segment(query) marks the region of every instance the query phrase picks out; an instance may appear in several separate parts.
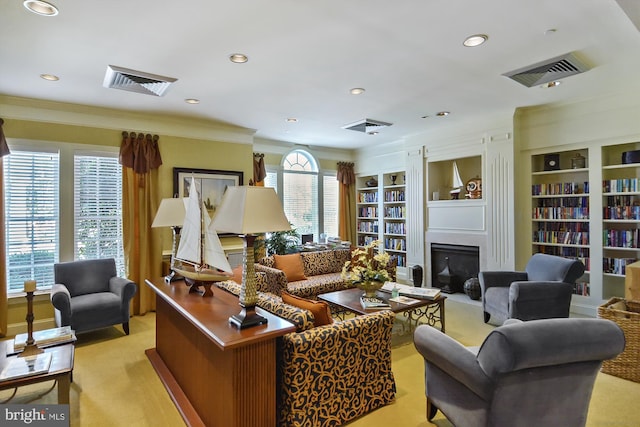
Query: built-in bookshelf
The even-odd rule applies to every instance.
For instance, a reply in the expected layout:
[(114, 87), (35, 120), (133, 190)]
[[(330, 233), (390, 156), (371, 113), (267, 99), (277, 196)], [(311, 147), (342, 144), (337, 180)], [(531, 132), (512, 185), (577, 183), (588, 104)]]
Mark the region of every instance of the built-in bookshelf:
[(361, 176), (357, 178), (356, 200), (357, 246), (363, 246), (375, 240), (380, 240), (385, 251), (397, 258), (398, 268), (402, 269), (406, 268), (406, 237), (407, 233), (406, 226), (406, 188), (404, 171), (398, 171), (369, 176)]
[(377, 179), (373, 178), (359, 179), (358, 182), (361, 186), (357, 188), (356, 213), (357, 223), (357, 246), (364, 246), (378, 239), (379, 229), (379, 209), (378, 184)]
[(602, 147), (602, 219), (603, 297), (618, 296), (624, 296), (624, 280), (627, 265), (637, 261), (640, 256), (640, 182), (640, 163), (624, 154), (640, 149), (640, 143), (630, 143)]
[(587, 165), (588, 149), (542, 154), (532, 156), (532, 184), (531, 188), (532, 206), (532, 253), (545, 253), (580, 260), (585, 266), (587, 273), (577, 281), (574, 287), (574, 294), (589, 297), (591, 292), (588, 273), (591, 268), (590, 246), (591, 242), (590, 227), (590, 195), (589, 172)]
[(402, 172), (388, 173), (383, 175), (383, 225), (384, 247), (386, 251), (397, 257), (398, 267), (406, 267), (406, 210), (405, 189), (404, 176)]

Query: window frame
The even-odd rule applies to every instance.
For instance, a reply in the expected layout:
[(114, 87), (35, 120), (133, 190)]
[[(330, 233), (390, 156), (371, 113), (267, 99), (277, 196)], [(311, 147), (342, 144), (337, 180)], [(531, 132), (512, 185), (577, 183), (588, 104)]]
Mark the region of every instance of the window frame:
[[(58, 246), (58, 262), (64, 262), (73, 261), (75, 256), (75, 217), (74, 196), (75, 186), (74, 159), (76, 154), (102, 155), (117, 156), (119, 152), (119, 146), (114, 146), (63, 142), (13, 138), (7, 141), (10, 150), (44, 152), (58, 152), (59, 157), (58, 178), (59, 199), (58, 204), (58, 227), (59, 231)], [(7, 298), (20, 297), (24, 292), (10, 289), (6, 282)], [(51, 288), (47, 286), (38, 286), (38, 290), (47, 291)]]

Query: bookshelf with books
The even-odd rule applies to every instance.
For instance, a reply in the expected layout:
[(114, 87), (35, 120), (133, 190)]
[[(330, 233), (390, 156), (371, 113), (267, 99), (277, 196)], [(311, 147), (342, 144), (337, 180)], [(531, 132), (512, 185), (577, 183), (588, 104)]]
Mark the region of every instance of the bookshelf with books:
[(591, 291), (589, 282), (591, 237), (590, 232), (590, 194), (589, 171), (587, 165), (588, 149), (542, 154), (532, 156), (532, 184), (531, 188), (532, 206), (532, 253), (543, 253), (577, 259), (583, 262), (587, 273), (577, 281), (574, 287), (574, 295), (589, 297)]
[(603, 298), (624, 295), (624, 280), (627, 265), (637, 261), (640, 257), (640, 157), (636, 151), (640, 149), (640, 142), (606, 146), (602, 147), (602, 214)]
[(356, 191), (356, 208), (357, 246), (365, 246), (373, 241), (378, 239), (379, 229), (379, 218), (380, 208), (379, 210), (378, 184), (377, 177), (359, 177), (357, 181), (358, 187)]
[(404, 176), (402, 172), (387, 173), (383, 175), (383, 227), (384, 245), (385, 251), (397, 257), (397, 267), (406, 268), (406, 210), (405, 189)]

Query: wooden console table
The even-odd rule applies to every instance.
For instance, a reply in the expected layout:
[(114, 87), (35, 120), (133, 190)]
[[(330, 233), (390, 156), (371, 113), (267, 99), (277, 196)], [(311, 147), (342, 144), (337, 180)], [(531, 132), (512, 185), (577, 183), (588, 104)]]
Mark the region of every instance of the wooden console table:
[(239, 311), (238, 298), (223, 290), (214, 287), (214, 297), (207, 298), (188, 292), (188, 286), (181, 280), (167, 285), (162, 277), (154, 280), (145, 280), (146, 284), (156, 292), (156, 347), (145, 351), (147, 355), (188, 426), (229, 427), (273, 427), (276, 423), (276, 341), (278, 337), (295, 330), (295, 326), (289, 322), (258, 308), (257, 312), (268, 319), (267, 324), (240, 330), (228, 323), (228, 318)]

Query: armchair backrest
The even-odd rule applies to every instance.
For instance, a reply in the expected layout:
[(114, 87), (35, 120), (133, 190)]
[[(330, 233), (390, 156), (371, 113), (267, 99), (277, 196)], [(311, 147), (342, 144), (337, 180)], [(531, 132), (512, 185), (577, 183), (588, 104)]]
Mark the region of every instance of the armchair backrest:
[(584, 265), (581, 261), (540, 253), (536, 253), (530, 259), (527, 264), (526, 269), (529, 281), (557, 281), (572, 284), (583, 274), (585, 269)]
[(618, 325), (611, 321), (603, 319), (558, 318), (511, 323), (495, 329), (488, 335), (478, 352), (477, 358), (481, 367), (490, 378), (517, 371), (554, 366), (559, 366), (563, 370), (567, 364), (595, 361), (596, 362), (613, 358), (624, 350), (625, 342), (624, 334)]
[(66, 285), (71, 297), (86, 294), (109, 291), (109, 280), (117, 274), (115, 261), (112, 257), (108, 259), (101, 259), (76, 261), (54, 264), (54, 279), (55, 283)]

